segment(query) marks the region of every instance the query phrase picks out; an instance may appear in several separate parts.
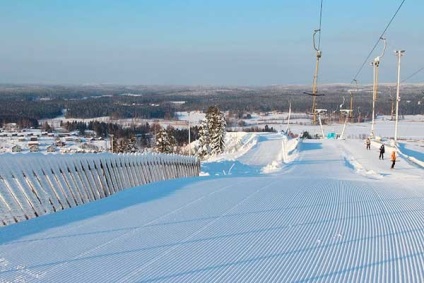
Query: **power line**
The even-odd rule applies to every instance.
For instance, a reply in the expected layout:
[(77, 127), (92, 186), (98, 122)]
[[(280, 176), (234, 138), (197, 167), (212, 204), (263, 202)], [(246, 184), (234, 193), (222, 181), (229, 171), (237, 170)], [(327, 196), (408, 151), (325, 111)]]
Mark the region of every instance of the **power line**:
[(408, 77), (402, 80), (401, 83), (402, 83), (410, 79), (420, 72), (424, 69), (424, 67), (421, 68)]
[(387, 30), (396, 16), (403, 5), (405, 1), (406, 0), (403, 0), (387, 25), (382, 33), (379, 37), (377, 41), (372, 49), (366, 58), (363, 63), (354, 77), (352, 81), (355, 81), (365, 65), (368, 61), (371, 56), (371, 55), (377, 46), (379, 42), (384, 35)]

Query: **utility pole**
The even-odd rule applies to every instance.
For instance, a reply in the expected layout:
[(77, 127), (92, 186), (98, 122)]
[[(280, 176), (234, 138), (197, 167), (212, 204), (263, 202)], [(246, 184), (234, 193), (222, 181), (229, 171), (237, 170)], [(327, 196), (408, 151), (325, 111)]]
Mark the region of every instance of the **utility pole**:
[(372, 111), (372, 118), (371, 131), (371, 135), (370, 133), (371, 138), (375, 138), (374, 128), (375, 124), (375, 103), (377, 98), (378, 80), (378, 72), (379, 68), (380, 60), (384, 55), (386, 47), (386, 39), (381, 37), (380, 39), (384, 41), (384, 46), (383, 51), (381, 55), (376, 57), (371, 64), (373, 67), (373, 90)]
[[(354, 122), (353, 104), (353, 95), (352, 91), (349, 91), (350, 95), (350, 108), (349, 117), (352, 123), (353, 122)], [(356, 94), (358, 94), (358, 83), (356, 79), (352, 80), (355, 82), (356, 86)]]
[(373, 69), (374, 79), (373, 77), (373, 82), (372, 103), (372, 114), (371, 131), (371, 135), (370, 133), (371, 139), (375, 137), (374, 131), (375, 119), (375, 102), (377, 99), (378, 79), (378, 68), (380, 65), (380, 60), (384, 55), (385, 50), (386, 52), (386, 39), (382, 37), (380, 37), (381, 41), (382, 39), (384, 43), (383, 54), (382, 52), (380, 56), (375, 57), (374, 61), (371, 62), (371, 64), (374, 68)]
[(111, 144), (111, 151), (113, 154), (114, 150), (114, 146), (113, 142), (114, 140), (113, 139), (114, 135), (112, 134), (108, 135), (110, 136)]
[(188, 141), (189, 155), (191, 155), (191, 130), (190, 115), (190, 110), (188, 113)]
[(348, 119), (349, 117), (351, 120), (352, 123), (352, 117), (353, 101), (353, 97), (352, 90), (347, 91), (349, 92), (350, 96), (350, 106), (349, 110), (350, 110)]
[(379, 61), (375, 60), (370, 64), (373, 65), (373, 88), (372, 107), (372, 115), (371, 130), (370, 137), (373, 138), (375, 137), (374, 129), (375, 119), (375, 104), (377, 96), (378, 78), (378, 73)]
[(287, 125), (286, 134), (288, 134), (289, 130), (290, 121), (291, 111), (291, 102), (289, 102), (289, 109), (287, 121)]
[(315, 42), (315, 37), (316, 33), (320, 32), (319, 28), (318, 30), (315, 30), (313, 36), (313, 42), (314, 48), (316, 52), (316, 63), (314, 75), (313, 80), (312, 96), (313, 96), (312, 112), (313, 116), (313, 124), (317, 123), (316, 122), (316, 96), (318, 95), (317, 86), (318, 75), (319, 67), (319, 62), (322, 55), (320, 50), (316, 47)]
[(361, 121), (361, 115), (360, 108), (358, 105), (358, 123), (362, 122)]
[(350, 114), (351, 110), (347, 110), (343, 109), (343, 111), (341, 108), (340, 113), (341, 111), (341, 116), (345, 115), (345, 119), (344, 124), (341, 135), (340, 135), (339, 139), (343, 139), (344, 134), (346, 127)]
[(321, 111), (316, 111), (319, 113), (317, 113), (320, 126), (322, 135), (323, 140), (325, 137), (325, 136), (322, 123), (321, 116)]
[(402, 57), (405, 50), (396, 50), (395, 53), (398, 58), (398, 63), (397, 78), (397, 82), (396, 101), (396, 108), (395, 125), (395, 129), (394, 140), (396, 146), (397, 144), (398, 124), (398, 114), (400, 97), (399, 93), (400, 89), (400, 69), (401, 57)]
[(388, 88), (390, 89), (390, 94), (391, 110), (391, 121), (395, 120), (394, 119), (394, 111), (395, 99), (393, 97), (392, 92), (393, 88), (392, 87)]

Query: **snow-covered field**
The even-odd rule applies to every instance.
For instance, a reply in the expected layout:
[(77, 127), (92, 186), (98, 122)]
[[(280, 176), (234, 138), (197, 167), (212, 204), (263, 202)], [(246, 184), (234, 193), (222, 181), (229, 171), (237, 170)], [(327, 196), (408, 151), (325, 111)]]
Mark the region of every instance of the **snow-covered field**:
[[(366, 150), (362, 138), (307, 140), (288, 139), (280, 133), (229, 133), (229, 148), (225, 154), (202, 164), (202, 176), (155, 183), (130, 189), (101, 200), (46, 216), (0, 228), (0, 282), (424, 282), (424, 168), (412, 159), (423, 163), (423, 140), (422, 121), (407, 130), (401, 123), (400, 134), (410, 137), (399, 144), (400, 155), (394, 169), (390, 169), (390, 138), (391, 127), (387, 126), (387, 134), (383, 132), (383, 120), (378, 120), (375, 131), (387, 145), (385, 160), (378, 160), (378, 142), (373, 143), (370, 150)], [(368, 125), (364, 125), (363, 129), (350, 126), (346, 128), (347, 137), (370, 133)], [(316, 126), (308, 128), (292, 125), (292, 131), (315, 130)]]

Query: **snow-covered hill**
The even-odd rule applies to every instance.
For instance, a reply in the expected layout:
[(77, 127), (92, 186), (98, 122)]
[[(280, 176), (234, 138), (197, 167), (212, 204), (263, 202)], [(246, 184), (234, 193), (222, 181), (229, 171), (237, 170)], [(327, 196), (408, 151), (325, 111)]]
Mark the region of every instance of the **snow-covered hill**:
[[(104, 199), (68, 210), (0, 228), (0, 282), (310, 282), (423, 282), (424, 243), (424, 169), (401, 155), (394, 169), (390, 169), (389, 159), (378, 160), (377, 144), (373, 144), (371, 150), (366, 150), (362, 140), (307, 140), (298, 143), (278, 133), (239, 137), (238, 149), (203, 164), (202, 170), (206, 176), (166, 181), (133, 188)], [(409, 155), (420, 159), (422, 152), (406, 145)]]

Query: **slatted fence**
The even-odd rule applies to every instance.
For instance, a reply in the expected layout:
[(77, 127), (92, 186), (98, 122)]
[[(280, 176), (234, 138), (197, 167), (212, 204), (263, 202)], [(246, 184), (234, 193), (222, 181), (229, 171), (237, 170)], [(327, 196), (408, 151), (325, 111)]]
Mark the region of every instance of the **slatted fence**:
[(153, 182), (176, 178), (198, 176), (200, 171), (200, 163), (197, 158), (185, 156), (158, 154), (123, 154), (117, 155), (104, 153), (106, 154), (99, 154), (51, 155), (35, 154), (6, 154), (0, 155), (0, 227), (87, 203), (106, 197), (125, 189)]

